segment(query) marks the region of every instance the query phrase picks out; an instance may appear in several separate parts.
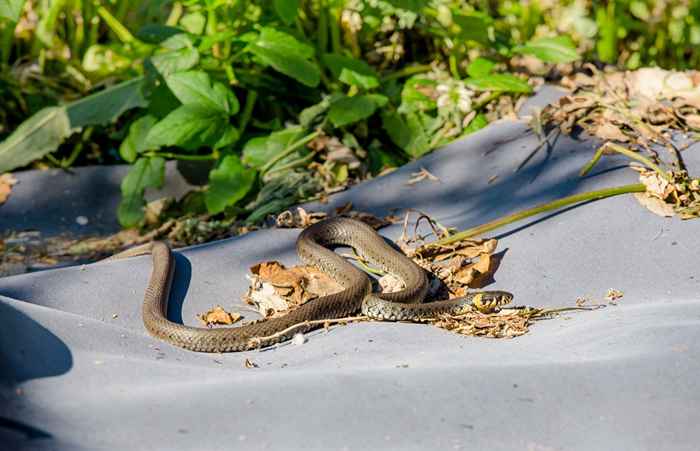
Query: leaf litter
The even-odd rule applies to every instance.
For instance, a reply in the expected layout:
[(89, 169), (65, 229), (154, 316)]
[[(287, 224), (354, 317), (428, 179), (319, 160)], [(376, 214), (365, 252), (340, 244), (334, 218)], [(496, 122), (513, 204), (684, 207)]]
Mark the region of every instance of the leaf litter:
[[(639, 172), (640, 181), (647, 188), (645, 193), (635, 193), (635, 198), (645, 207), (657, 215), (667, 217), (678, 215), (682, 220), (700, 217), (700, 179), (691, 177), (687, 171), (682, 158), (683, 147), (674, 143), (674, 137), (690, 138), (690, 142), (697, 141), (700, 136), (700, 71), (677, 72), (654, 68), (645, 68), (634, 71), (598, 71), (593, 65), (586, 65), (587, 73), (579, 72), (563, 79), (561, 84), (572, 92), (542, 111), (543, 122), (557, 126), (565, 134), (572, 134), (577, 128), (605, 142), (588, 165), (582, 170), (581, 175), (585, 175), (603, 154), (621, 153), (644, 165), (640, 167), (635, 162), (631, 167)], [(667, 164), (659, 153), (659, 149), (665, 149), (672, 159)]]
[[(426, 239), (431, 235), (438, 239), (448, 236), (453, 232), (420, 212), (413, 234), (408, 233), (408, 212), (405, 217), (403, 234), (396, 244), (417, 264), (429, 272), (430, 288), (428, 296), (431, 301), (456, 298), (466, 295), (473, 289), (483, 288), (491, 282), (500, 262), (500, 257), (496, 252), (498, 241), (494, 239), (465, 240), (446, 246), (434, 247)], [(342, 287), (326, 274), (310, 266), (296, 266), (288, 268), (276, 261), (267, 261), (251, 266), (251, 285), (243, 300), (255, 306), (264, 318), (282, 315), (304, 303), (320, 297), (341, 291)], [(490, 338), (512, 338), (527, 333), (533, 321), (554, 317), (566, 311), (597, 309), (602, 305), (585, 306), (581, 303), (571, 307), (548, 309), (523, 306), (508, 308), (474, 308), (460, 315), (443, 314), (433, 318), (427, 318), (421, 322), (463, 335)], [(381, 292), (391, 292), (403, 289), (403, 281), (399, 278), (372, 268), (356, 255), (347, 255), (373, 274), (381, 275), (377, 283)], [(287, 226), (302, 224), (308, 226), (326, 217), (300, 209), (295, 213), (285, 212), (277, 220)], [(368, 317), (362, 315), (332, 320), (310, 321), (293, 326), (280, 333), (285, 333), (308, 324), (323, 324), (327, 329), (333, 324), (347, 324), (352, 322), (369, 321)], [(418, 232), (418, 224), (427, 220), (432, 232), (422, 237)], [(296, 339), (298, 344), (303, 343), (303, 334), (296, 334), (301, 337)]]

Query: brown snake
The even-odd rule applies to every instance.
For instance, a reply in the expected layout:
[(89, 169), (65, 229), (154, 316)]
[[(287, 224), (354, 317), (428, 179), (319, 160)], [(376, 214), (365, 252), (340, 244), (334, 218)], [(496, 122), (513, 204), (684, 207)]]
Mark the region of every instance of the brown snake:
[[(303, 333), (321, 326), (320, 324), (304, 324), (309, 321), (335, 319), (349, 316), (359, 311), (373, 319), (396, 321), (415, 321), (442, 313), (460, 313), (477, 301), (495, 306), (507, 304), (513, 298), (510, 293), (499, 291), (474, 293), (461, 298), (422, 304), (428, 289), (428, 281), (425, 271), (390, 245), (367, 224), (347, 218), (332, 218), (312, 225), (301, 232), (296, 243), (297, 251), (303, 262), (318, 268), (330, 276), (343, 287), (343, 291), (309, 301), (284, 316), (246, 324), (239, 327), (208, 329), (188, 326), (170, 321), (165, 314), (175, 266), (170, 248), (164, 242), (154, 242), (119, 253), (107, 260), (118, 259), (152, 253), (153, 268), (143, 301), (143, 322), (149, 333), (155, 337), (177, 346), (198, 352), (227, 352), (248, 350), (272, 345), (290, 339), (295, 333)], [(342, 245), (353, 247), (362, 258), (401, 278), (406, 288), (394, 293), (373, 293), (370, 279), (366, 274), (325, 246)], [(294, 325), (300, 325), (292, 330), (284, 331)]]

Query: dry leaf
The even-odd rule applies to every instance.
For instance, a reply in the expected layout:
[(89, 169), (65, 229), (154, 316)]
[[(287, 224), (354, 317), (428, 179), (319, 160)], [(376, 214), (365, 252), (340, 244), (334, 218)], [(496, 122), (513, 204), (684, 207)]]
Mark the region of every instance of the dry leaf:
[(609, 289), (606, 294), (605, 299), (609, 301), (615, 301), (623, 297), (624, 295), (622, 291), (615, 289)]
[(311, 266), (296, 266), (288, 268), (276, 261), (258, 263), (249, 269), (254, 276), (246, 300), (257, 306), (261, 313), (266, 316), (285, 311), (292, 307), (297, 306), (316, 298), (341, 291), (342, 287), (326, 274)]
[(405, 284), (403, 280), (399, 277), (392, 274), (386, 274), (379, 278), (378, 282), (381, 288), (381, 293), (392, 293), (401, 291), (405, 288)]
[(422, 167), (419, 172), (411, 173), (411, 177), (406, 183), (406, 185), (413, 185), (422, 181), (427, 180), (438, 182), (441, 180), (435, 176), (426, 169)]
[(198, 315), (198, 317), (206, 326), (219, 325), (228, 325), (232, 324), (241, 319), (241, 315), (237, 313), (230, 313), (226, 311), (220, 306), (217, 306), (205, 313)]
[(635, 199), (643, 206), (653, 213), (663, 217), (670, 217), (674, 216), (675, 212), (674, 207), (663, 200), (655, 196), (651, 196), (646, 193), (634, 193)]
[(0, 205), (6, 202), (9, 197), (12, 190), (12, 186), (16, 184), (17, 182), (16, 178), (10, 173), (0, 174)]
[(594, 130), (594, 134), (598, 137), (604, 140), (610, 140), (614, 141), (625, 142), (629, 141), (629, 138), (621, 131), (619, 127), (615, 125), (611, 122), (607, 122), (598, 125)]

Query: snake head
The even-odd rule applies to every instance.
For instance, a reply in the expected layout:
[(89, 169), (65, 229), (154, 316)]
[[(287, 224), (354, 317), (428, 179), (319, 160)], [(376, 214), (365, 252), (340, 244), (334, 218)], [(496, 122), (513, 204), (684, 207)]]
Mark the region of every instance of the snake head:
[(492, 313), (496, 311), (500, 307), (508, 304), (512, 301), (513, 297), (511, 293), (500, 291), (493, 291), (491, 292), (482, 292), (476, 293), (472, 299), (472, 306), (478, 311), (485, 314)]

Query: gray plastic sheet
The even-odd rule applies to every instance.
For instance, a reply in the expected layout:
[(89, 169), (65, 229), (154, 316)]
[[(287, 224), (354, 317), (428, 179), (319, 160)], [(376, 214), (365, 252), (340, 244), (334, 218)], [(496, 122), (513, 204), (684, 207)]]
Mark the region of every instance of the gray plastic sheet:
[[(260, 351), (226, 354), (200, 354), (179, 349), (149, 337), (142, 326), (140, 305), (151, 267), (149, 256), (0, 278), (0, 450), (20, 450), (396, 449), (573, 450), (697, 450), (699, 439), (700, 314), (698, 257), (700, 222), (661, 218), (647, 211), (630, 195), (595, 202), (518, 223), (495, 232), (503, 258), (490, 288), (513, 291), (516, 305), (571, 306), (579, 296), (601, 301), (610, 287), (625, 293), (616, 306), (536, 323), (527, 335), (509, 340), (469, 338), (424, 325), (396, 323), (361, 323), (310, 333), (303, 345), (286, 344)], [(577, 172), (591, 156), (596, 143), (561, 136), (550, 149), (541, 149), (520, 171), (515, 170), (539, 142), (523, 122), (502, 121), (383, 177), (362, 184), (333, 197), (330, 204), (309, 207), (329, 209), (352, 200), (355, 209), (385, 215), (395, 208), (423, 210), (444, 224), (462, 229), (569, 194), (637, 182), (623, 157), (607, 156), (589, 177), (579, 178)], [(255, 318), (240, 300), (247, 287), (247, 268), (260, 261), (275, 259), (295, 265), (294, 241), (299, 231), (274, 229), (177, 251), (175, 283), (168, 314), (172, 320), (197, 325), (195, 315), (217, 304)], [(424, 167), (440, 179), (407, 185), (410, 175)], [(692, 173), (700, 171), (698, 145), (683, 152)], [(402, 233), (400, 224), (380, 231), (394, 240)], [(246, 369), (246, 358), (258, 366)]]

